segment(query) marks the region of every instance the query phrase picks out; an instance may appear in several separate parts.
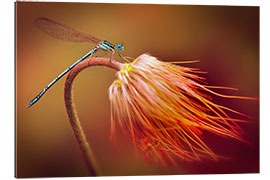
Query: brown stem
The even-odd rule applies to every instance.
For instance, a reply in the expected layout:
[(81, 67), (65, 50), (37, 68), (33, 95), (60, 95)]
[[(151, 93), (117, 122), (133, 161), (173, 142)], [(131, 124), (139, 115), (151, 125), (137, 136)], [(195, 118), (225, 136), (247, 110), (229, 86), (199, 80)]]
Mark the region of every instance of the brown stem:
[(68, 75), (66, 79), (64, 91), (65, 104), (67, 112), (71, 125), (74, 134), (78, 144), (84, 160), (88, 169), (90, 177), (91, 176), (98, 176), (96, 162), (92, 151), (86, 139), (86, 137), (80, 124), (80, 122), (75, 109), (75, 106), (72, 99), (72, 84), (75, 78), (78, 74), (79, 72), (88, 67), (95, 66), (104, 66), (117, 70), (117, 71), (121, 69), (122, 64), (116, 61), (107, 59), (108, 58), (92, 58), (83, 61), (73, 68)]

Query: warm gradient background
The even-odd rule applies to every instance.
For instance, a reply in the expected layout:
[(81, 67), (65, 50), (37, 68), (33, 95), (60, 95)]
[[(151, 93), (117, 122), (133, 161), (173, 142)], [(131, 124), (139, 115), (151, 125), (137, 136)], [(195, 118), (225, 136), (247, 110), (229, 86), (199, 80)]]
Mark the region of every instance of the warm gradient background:
[[(30, 109), (26, 108), (27, 103), (51, 81), (66, 68), (91, 49), (95, 45), (84, 43), (71, 43), (55, 39), (38, 30), (33, 23), (34, 19), (40, 16), (44, 16), (84, 32), (90, 33), (102, 39), (108, 40), (116, 44), (123, 42), (125, 47), (124, 55), (136, 57), (143, 53), (147, 52), (163, 61), (172, 61), (196, 59), (201, 59), (200, 63), (185, 65), (192, 67), (197, 67), (209, 73), (204, 75), (210, 85), (219, 85), (239, 88), (239, 91), (217, 91), (226, 94), (259, 97), (259, 7), (253, 7), (157, 5), (121, 4), (43, 3), (32, 3), (18, 2), (16, 6), (16, 138), (16, 177), (48, 177), (71, 176), (86, 176), (87, 173), (71, 130), (65, 110), (63, 93), (64, 83), (64, 78), (50, 89), (46, 95)], [(115, 78), (115, 71), (102, 67), (93, 67), (83, 71), (76, 79), (74, 85), (74, 97), (81, 122), (103, 175), (132, 175), (175, 174), (234, 173), (252, 173), (259, 172), (259, 101), (237, 100), (214, 97), (213, 101), (244, 113), (252, 117), (251, 123), (242, 125), (246, 133), (246, 138), (251, 144), (241, 143), (233, 140), (221, 138), (209, 133), (204, 134), (205, 141), (217, 153), (232, 158), (228, 160), (222, 160), (218, 162), (207, 161), (190, 163), (179, 160), (179, 167), (164, 167), (160, 164), (147, 164), (140, 153), (136, 154), (131, 143), (118, 131), (115, 143), (109, 141), (110, 125), (109, 101), (107, 91), (109, 86)]]

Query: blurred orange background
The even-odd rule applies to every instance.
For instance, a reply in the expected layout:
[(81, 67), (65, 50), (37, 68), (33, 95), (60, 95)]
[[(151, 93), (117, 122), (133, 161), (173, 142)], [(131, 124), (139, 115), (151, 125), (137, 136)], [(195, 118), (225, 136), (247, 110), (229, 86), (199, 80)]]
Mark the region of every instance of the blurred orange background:
[[(199, 63), (185, 65), (191, 67), (197, 67), (209, 73), (203, 74), (209, 84), (239, 88), (239, 91), (217, 90), (224, 94), (259, 97), (259, 7), (164, 5), (118, 4), (21, 2), (16, 2), (16, 177), (50, 177), (87, 176), (87, 172), (71, 130), (64, 106), (64, 78), (52, 87), (39, 102), (29, 109), (26, 108), (27, 103), (37, 95), (47, 84), (78, 59), (96, 45), (91, 44), (67, 42), (55, 39), (38, 30), (33, 23), (34, 19), (41, 16), (49, 18), (80, 31), (89, 33), (101, 39), (105, 39), (116, 44), (123, 43), (125, 48), (124, 55), (136, 58), (143, 53), (147, 52), (163, 61), (175, 61), (200, 59)], [(205, 132), (203, 136), (209, 147), (218, 154), (228, 156), (229, 160), (193, 162), (186, 162), (179, 160), (179, 166), (165, 167), (160, 164), (149, 164), (145, 161), (140, 153), (136, 153), (132, 145), (118, 129), (115, 142), (110, 142), (110, 110), (107, 90), (115, 78), (115, 71), (104, 67), (93, 67), (85, 70), (79, 74), (74, 83), (74, 98), (80, 119), (101, 171), (104, 176), (125, 175), (199, 174), (212, 173), (254, 173), (259, 172), (259, 101), (228, 99), (213, 97), (214, 102), (229, 107), (252, 117), (249, 124), (241, 124), (246, 133), (246, 138), (251, 144), (247, 144), (224, 138)], [(114, 56), (118, 60), (123, 62), (120, 58)]]

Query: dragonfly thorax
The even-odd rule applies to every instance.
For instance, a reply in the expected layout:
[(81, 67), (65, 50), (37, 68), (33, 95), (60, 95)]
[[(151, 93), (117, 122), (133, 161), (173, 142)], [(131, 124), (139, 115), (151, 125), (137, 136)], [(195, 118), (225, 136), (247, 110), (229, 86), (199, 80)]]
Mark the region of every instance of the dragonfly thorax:
[(104, 40), (99, 43), (99, 47), (106, 51), (109, 51), (114, 49), (122, 51), (124, 49), (122, 44), (120, 44), (116, 46), (109, 42), (109, 41)]

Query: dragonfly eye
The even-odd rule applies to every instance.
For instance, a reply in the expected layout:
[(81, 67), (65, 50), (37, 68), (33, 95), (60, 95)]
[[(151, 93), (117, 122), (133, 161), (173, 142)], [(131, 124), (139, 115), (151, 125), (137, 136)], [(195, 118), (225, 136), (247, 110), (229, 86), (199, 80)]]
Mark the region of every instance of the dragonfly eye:
[(117, 51), (118, 50), (122, 50), (120, 51), (124, 50), (124, 48), (122, 44), (120, 44), (116, 46)]

